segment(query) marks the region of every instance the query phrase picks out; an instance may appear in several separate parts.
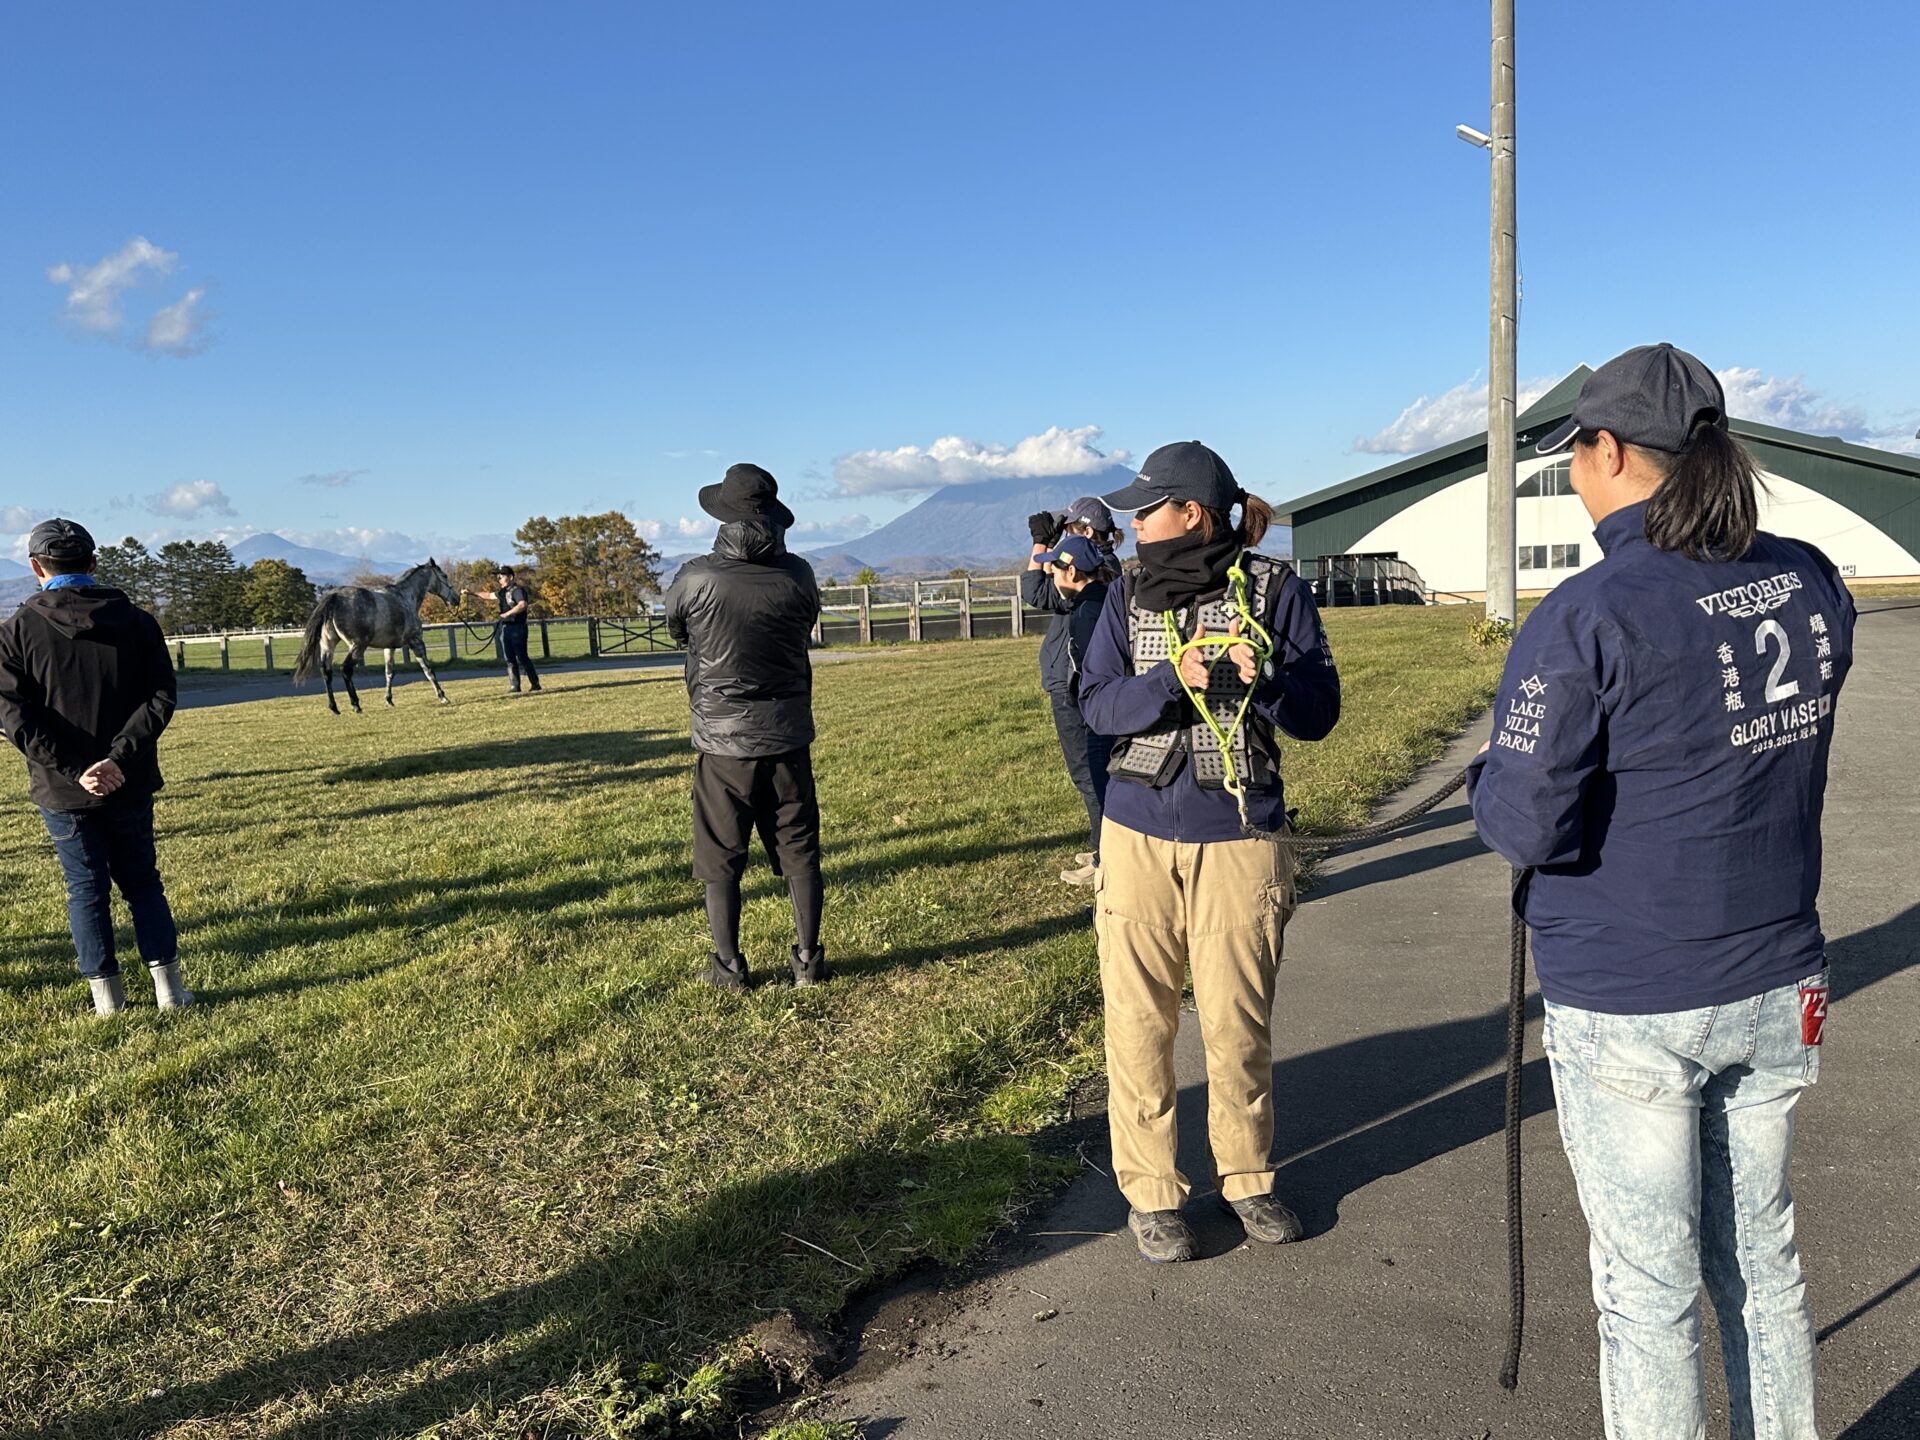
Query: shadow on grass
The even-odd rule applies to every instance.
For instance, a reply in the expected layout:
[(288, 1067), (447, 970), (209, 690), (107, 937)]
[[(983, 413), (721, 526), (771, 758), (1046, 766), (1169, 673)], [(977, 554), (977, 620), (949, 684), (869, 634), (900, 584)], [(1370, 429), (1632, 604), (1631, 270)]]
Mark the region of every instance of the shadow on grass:
[[(601, 768), (590, 777), (596, 782), (622, 779), (618, 770), (670, 755), (692, 757), (684, 736), (626, 729), (527, 735), (422, 751), (330, 770), (320, 781), (324, 785), (375, 783), (434, 775), (525, 769), (549, 764), (590, 764)], [(528, 783), (538, 788), (547, 777), (536, 777)]]

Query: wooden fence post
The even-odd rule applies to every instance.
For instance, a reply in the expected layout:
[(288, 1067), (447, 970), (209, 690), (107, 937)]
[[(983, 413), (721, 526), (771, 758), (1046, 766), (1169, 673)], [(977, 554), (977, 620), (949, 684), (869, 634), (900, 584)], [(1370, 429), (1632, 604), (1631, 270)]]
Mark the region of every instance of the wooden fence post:
[(543, 661), (551, 658), (550, 645), (547, 620), (543, 618), (539, 623), (542, 656)]
[(273, 637), (269, 634), (263, 637), (263, 641), (265, 664), (266, 673), (272, 673), (274, 669), (273, 656)]
[(457, 626), (449, 622), (444, 628), (448, 654), (447, 656), (449, 663), (456, 662), (458, 658)]
[(812, 630), (812, 641), (817, 646), (824, 646), (823, 612), (818, 612)]
[(971, 588), (972, 584), (971, 576), (961, 578), (961, 638), (970, 640), (974, 638)]
[(224, 671), (230, 669), (229, 636), (223, 633), (220, 637), (220, 659), (221, 669)]
[(922, 581), (913, 580), (909, 616), (909, 640), (916, 642), (923, 640), (922, 621)]
[(183, 672), (186, 668), (185, 646), (184, 641), (176, 641), (176, 670)]
[(599, 624), (597, 617), (588, 617), (587, 621), (589, 654), (590, 658), (599, 658), (601, 653), (600, 646)]
[(859, 631), (861, 644), (871, 644), (873, 639), (871, 607), (871, 586), (862, 585), (860, 589), (859, 616)]
[(1016, 638), (1024, 635), (1024, 609), (1019, 578), (1015, 579), (1010, 608), (1010, 634)]

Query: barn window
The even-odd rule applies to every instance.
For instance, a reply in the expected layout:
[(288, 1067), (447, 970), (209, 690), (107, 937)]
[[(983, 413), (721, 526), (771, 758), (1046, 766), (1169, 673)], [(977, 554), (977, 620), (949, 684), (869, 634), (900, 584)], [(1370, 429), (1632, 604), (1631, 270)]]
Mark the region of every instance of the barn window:
[(1516, 493), (1519, 498), (1542, 498), (1574, 494), (1570, 480), (1570, 462), (1564, 459), (1555, 462), (1537, 472), (1521, 483)]

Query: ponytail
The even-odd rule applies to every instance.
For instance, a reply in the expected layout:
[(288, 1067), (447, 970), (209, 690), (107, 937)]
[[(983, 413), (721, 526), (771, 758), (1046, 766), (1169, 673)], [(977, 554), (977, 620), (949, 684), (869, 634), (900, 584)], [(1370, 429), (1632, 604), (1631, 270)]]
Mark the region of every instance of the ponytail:
[[(1248, 492), (1242, 492), (1241, 499), (1242, 519), (1236, 533), (1242, 548), (1252, 549), (1258, 546), (1271, 525), (1273, 514), (1270, 504), (1261, 498)], [(1201, 506), (1200, 511), (1200, 529), (1203, 540), (1211, 541), (1216, 533), (1230, 525), (1230, 511)]]
[(1748, 453), (1721, 423), (1710, 423), (1697, 426), (1678, 455), (1647, 452), (1664, 463), (1665, 476), (1648, 502), (1645, 521), (1648, 540), (1662, 550), (1682, 552), (1688, 559), (1717, 561), (1738, 560), (1750, 550), (1758, 530), (1757, 493), (1760, 483), (1759, 471)]

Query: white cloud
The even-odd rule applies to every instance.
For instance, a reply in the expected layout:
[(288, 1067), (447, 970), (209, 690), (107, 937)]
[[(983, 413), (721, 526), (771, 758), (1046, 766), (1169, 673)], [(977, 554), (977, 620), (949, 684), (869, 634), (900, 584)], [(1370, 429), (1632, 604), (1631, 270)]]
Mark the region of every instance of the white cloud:
[(205, 286), (197, 286), (186, 293), (180, 300), (157, 311), (149, 321), (141, 348), (150, 353), (186, 358), (202, 353), (210, 342), (205, 326), (209, 314), (200, 308), (207, 292)]
[(111, 334), (123, 323), (119, 303), (124, 292), (140, 280), (144, 273), (166, 274), (177, 265), (177, 254), (158, 248), (142, 237), (135, 237), (119, 250), (82, 270), (64, 261), (46, 270), (48, 281), (67, 288), (66, 314), (77, 327), (94, 334)]
[(1098, 425), (1073, 428), (1052, 427), (1009, 446), (946, 436), (925, 447), (909, 445), (890, 450), (866, 450), (839, 457), (834, 464), (833, 495), (843, 497), (928, 491), (948, 485), (1015, 477), (1050, 478), (1094, 473), (1129, 461), (1127, 451), (1101, 452), (1095, 445), (1102, 432)]
[[(1358, 452), (1396, 455), (1420, 453), (1486, 430), (1488, 384), (1473, 378), (1435, 396), (1423, 394), (1404, 409), (1392, 423), (1374, 435), (1355, 439), (1351, 448)], [(1556, 378), (1527, 380), (1518, 386), (1517, 409), (1522, 411), (1558, 383)]]
[(234, 515), (233, 505), (218, 485), (210, 481), (201, 480), (178, 483), (168, 490), (147, 497), (147, 508), (155, 514), (184, 518), (192, 518), (203, 514)]
[(326, 472), (308, 473), (297, 478), (297, 483), (328, 488), (342, 488), (371, 472), (365, 469)]
[(1716, 372), (1725, 391), (1731, 416), (1815, 435), (1827, 435), (1900, 453), (1920, 454), (1920, 440), (1914, 439), (1914, 424), (1873, 423), (1862, 408), (1834, 403), (1806, 385), (1801, 376), (1768, 376), (1755, 368), (1732, 367)]
[(0, 506), (0, 533), (27, 532), (42, 518), (46, 518), (37, 511), (24, 505)]

